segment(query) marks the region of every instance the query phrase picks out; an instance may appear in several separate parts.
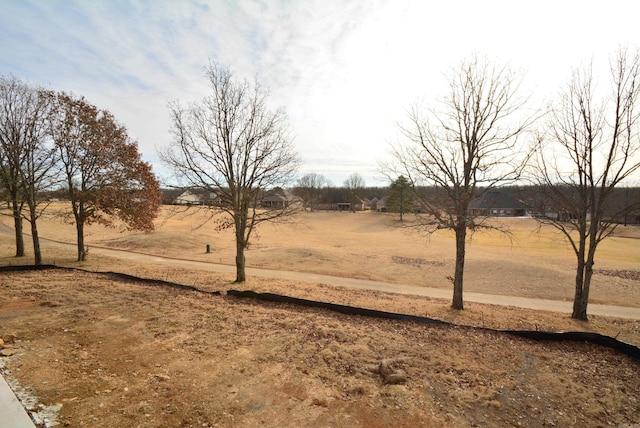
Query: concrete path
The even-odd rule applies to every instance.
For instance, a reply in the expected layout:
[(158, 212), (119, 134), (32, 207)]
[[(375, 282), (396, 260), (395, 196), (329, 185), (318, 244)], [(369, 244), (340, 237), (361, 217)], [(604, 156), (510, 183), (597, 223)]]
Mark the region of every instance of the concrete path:
[(34, 428), (35, 426), (31, 419), (26, 412), (22, 405), (18, 400), (1, 374), (0, 377), (0, 428)]
[[(266, 278), (283, 279), (305, 282), (313, 282), (345, 287), (383, 291), (446, 299), (452, 299), (452, 290), (358, 279), (340, 277), (304, 272), (275, 270), (255, 268), (246, 268), (247, 276), (254, 276)], [(235, 266), (157, 256), (117, 249), (95, 246), (91, 246), (91, 254), (103, 254), (113, 257), (153, 264), (235, 274)], [(464, 301), (489, 304), (568, 313), (572, 313), (572, 302), (544, 299), (536, 299), (523, 297), (477, 293), (464, 291)], [(588, 314), (593, 315), (615, 317), (636, 320), (640, 320), (640, 308), (606, 305), (590, 303), (588, 307)], [(76, 247), (74, 243), (68, 243), (42, 238), (40, 239), (55, 245)], [(13, 232), (10, 228), (0, 223), (0, 233)]]
[[(452, 290), (350, 278), (304, 272), (275, 270), (255, 268), (246, 268), (247, 277), (252, 276), (333, 285), (353, 288), (374, 290), (444, 299), (448, 300), (452, 298)], [(142, 263), (184, 268), (188, 268), (214, 272), (235, 274), (235, 266), (155, 256), (123, 250), (110, 249), (101, 247), (91, 247), (92, 254), (101, 254), (124, 259), (138, 261)], [(572, 313), (572, 302), (544, 299), (537, 299), (513, 296), (465, 292), (464, 296), (465, 302), (471, 302), (568, 313)], [(608, 316), (636, 320), (640, 320), (640, 308), (625, 307), (590, 303), (587, 310), (590, 315)]]

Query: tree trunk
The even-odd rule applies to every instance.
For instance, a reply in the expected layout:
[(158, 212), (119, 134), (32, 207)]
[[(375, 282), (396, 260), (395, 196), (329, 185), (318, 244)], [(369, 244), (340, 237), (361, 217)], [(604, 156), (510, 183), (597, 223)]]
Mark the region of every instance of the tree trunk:
[(34, 254), (34, 264), (37, 266), (42, 265), (42, 258), (37, 227), (36, 222), (36, 215), (32, 212), (30, 216), (31, 218), (30, 225), (31, 223), (31, 231), (33, 244)]
[(456, 254), (455, 269), (453, 285), (453, 295), (452, 308), (455, 309), (460, 310), (464, 309), (463, 300), (463, 282), (466, 245), (466, 225), (458, 225), (455, 230), (456, 244)]
[(576, 319), (585, 320), (587, 319), (586, 310), (586, 301), (584, 298), (584, 287), (586, 275), (586, 263), (585, 259), (586, 239), (585, 240), (586, 231), (582, 230), (580, 232), (580, 240), (578, 244), (578, 249), (576, 253), (577, 259), (577, 267), (575, 281), (575, 289), (573, 307), (572, 318)]
[(575, 283), (575, 290), (573, 306), (572, 318), (576, 319), (587, 320), (586, 311), (586, 306), (584, 303), (585, 301), (583, 297), (584, 293), (585, 271), (585, 261), (579, 257), (578, 262)]
[(591, 231), (589, 246), (587, 253), (586, 259), (584, 257), (582, 263), (579, 262), (579, 268), (582, 267), (582, 276), (579, 297), (577, 291), (578, 287), (577, 278), (576, 281), (576, 293), (573, 308), (572, 318), (582, 320), (588, 320), (587, 309), (589, 299), (590, 285), (593, 274), (593, 267), (595, 263), (595, 255), (597, 244), (595, 237), (595, 231)]
[(12, 200), (12, 210), (13, 214), (15, 231), (16, 249), (16, 257), (21, 257), (25, 255), (25, 250), (23, 232), (23, 223), (19, 204), (16, 200)]
[(241, 283), (246, 281), (244, 248), (245, 246), (243, 240), (237, 240), (236, 245), (236, 278), (235, 283)]
[(86, 254), (84, 242), (84, 222), (76, 220), (77, 244), (77, 261), (86, 261)]
[(235, 221), (236, 249), (236, 283), (241, 283), (246, 281), (245, 264), (245, 260), (244, 251), (247, 246), (247, 239), (245, 238), (245, 234), (247, 226), (246, 219), (246, 212), (237, 211)]

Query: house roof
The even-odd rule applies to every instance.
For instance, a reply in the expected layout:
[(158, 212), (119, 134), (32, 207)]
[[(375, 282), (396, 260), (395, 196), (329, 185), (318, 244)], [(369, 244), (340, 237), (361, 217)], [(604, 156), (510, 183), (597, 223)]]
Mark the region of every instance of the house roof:
[(509, 195), (499, 191), (488, 191), (478, 198), (474, 199), (469, 205), (469, 209), (526, 209), (527, 205), (523, 202), (510, 196)]
[(176, 199), (177, 200), (183, 200), (196, 201), (200, 200), (200, 196), (193, 193), (189, 190), (186, 190), (180, 194)]
[(285, 189), (279, 188), (274, 188), (266, 194), (262, 201), (288, 201), (290, 202), (296, 200), (295, 196), (289, 191)]
[(195, 188), (188, 188), (190, 189), (185, 189), (178, 195), (174, 199), (174, 201), (179, 202), (210, 202), (220, 200), (220, 196), (213, 192), (207, 189)]

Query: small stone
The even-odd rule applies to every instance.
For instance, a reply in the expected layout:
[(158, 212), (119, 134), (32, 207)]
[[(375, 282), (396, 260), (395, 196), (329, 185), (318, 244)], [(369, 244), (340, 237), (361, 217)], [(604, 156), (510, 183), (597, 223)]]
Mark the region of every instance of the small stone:
[(11, 348), (4, 348), (0, 350), (0, 356), (6, 357), (11, 356), (17, 353), (17, 349)]
[(16, 336), (15, 334), (6, 334), (2, 336), (2, 338), (3, 342), (8, 344), (13, 343), (15, 342)]
[(311, 401), (313, 405), (322, 407), (327, 408), (328, 406), (328, 402), (326, 398), (315, 398)]

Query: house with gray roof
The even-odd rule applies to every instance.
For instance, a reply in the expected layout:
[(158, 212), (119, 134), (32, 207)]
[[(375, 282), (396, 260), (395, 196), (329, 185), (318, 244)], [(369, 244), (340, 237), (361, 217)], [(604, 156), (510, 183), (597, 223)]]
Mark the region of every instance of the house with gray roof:
[(527, 215), (528, 207), (524, 202), (498, 190), (491, 190), (484, 193), (479, 197), (471, 201), (469, 205), (469, 212), (471, 215), (482, 216), (505, 217), (515, 217)]

